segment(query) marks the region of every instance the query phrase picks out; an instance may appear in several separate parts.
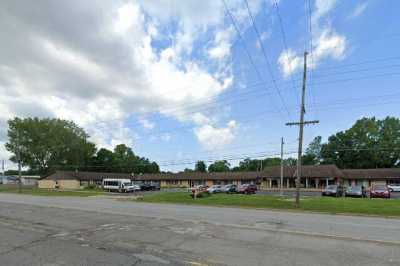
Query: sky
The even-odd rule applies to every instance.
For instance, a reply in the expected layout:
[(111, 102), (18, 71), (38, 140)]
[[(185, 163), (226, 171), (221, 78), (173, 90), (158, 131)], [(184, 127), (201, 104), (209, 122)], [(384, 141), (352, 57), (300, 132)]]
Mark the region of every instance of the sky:
[(320, 120), (318, 125), (306, 126), (305, 131), (305, 145), (320, 134), (325, 142), (330, 135), (348, 128), (359, 118), (375, 116), (381, 118), (388, 116), (399, 117), (400, 32), (399, 1), (289, 0), (198, 0), (88, 1), (72, 0), (66, 1), (44, 0), (29, 2), (18, 0), (2, 0), (0, 5), (0, 159), (6, 160), (6, 169), (15, 169), (4, 146), (7, 141), (7, 120), (16, 117), (54, 117), (71, 120), (83, 127), (97, 146), (112, 149), (116, 144), (125, 143), (137, 154), (158, 162), (162, 170), (176, 171), (193, 167), (195, 160), (210, 161), (227, 158), (234, 166), (241, 158), (250, 157), (257, 158), (279, 156), (281, 136), (285, 141), (285, 157), (296, 155), (298, 128), (285, 126), (286, 122), (298, 121), (304, 52), (308, 52), (306, 107), (306, 120)]

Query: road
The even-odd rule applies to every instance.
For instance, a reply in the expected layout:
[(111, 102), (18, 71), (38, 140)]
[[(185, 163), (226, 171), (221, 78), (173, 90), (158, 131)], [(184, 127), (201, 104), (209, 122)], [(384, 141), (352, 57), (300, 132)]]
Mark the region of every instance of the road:
[(79, 198), (75, 197), (45, 197), (0, 193), (0, 257), (1, 265), (308, 265), (400, 265), (400, 220), (395, 219), (270, 211), (228, 208), (140, 203), (125, 201), (120, 201), (104, 197)]

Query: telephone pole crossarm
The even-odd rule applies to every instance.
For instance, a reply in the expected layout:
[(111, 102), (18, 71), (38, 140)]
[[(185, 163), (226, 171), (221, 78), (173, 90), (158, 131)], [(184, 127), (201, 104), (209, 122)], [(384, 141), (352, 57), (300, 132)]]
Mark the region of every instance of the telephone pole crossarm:
[(319, 122), (319, 120), (313, 120), (311, 121), (305, 121), (301, 123), (299, 122), (289, 122), (284, 125), (288, 126), (303, 125), (318, 124)]

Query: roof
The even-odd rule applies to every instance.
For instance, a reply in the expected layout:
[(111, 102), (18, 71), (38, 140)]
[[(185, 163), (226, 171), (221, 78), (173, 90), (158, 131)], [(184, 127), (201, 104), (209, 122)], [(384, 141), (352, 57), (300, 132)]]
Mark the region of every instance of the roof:
[(133, 179), (140, 180), (198, 180), (254, 180), (262, 177), (264, 175), (260, 172), (252, 171), (254, 172), (214, 172), (210, 173), (192, 172), (185, 172), (173, 174), (149, 174), (135, 175)]
[(93, 172), (86, 172), (66, 171), (56, 171), (53, 173), (43, 177), (42, 179), (49, 180), (78, 180), (82, 181), (93, 180), (101, 180), (105, 178), (112, 178), (127, 179), (131, 179), (132, 175), (131, 174), (123, 173), (115, 173)]
[[(242, 172), (219, 172), (209, 173), (193, 172), (171, 173), (166, 174), (162, 173), (154, 174), (146, 174), (136, 175), (125, 173), (84, 172), (66, 171), (57, 171), (43, 178), (49, 180), (78, 180), (82, 181), (93, 180), (100, 180), (107, 178), (130, 179), (141, 181), (148, 181), (152, 180), (156, 181), (167, 180), (254, 180), (264, 178), (280, 178), (280, 166), (275, 166), (273, 167), (268, 167), (262, 171)], [(302, 166), (302, 176), (307, 177), (326, 177), (330, 178), (337, 177), (343, 177), (343, 173), (334, 165), (318, 165), (314, 166)], [(293, 178), (296, 174), (296, 166), (286, 166), (284, 169), (284, 178)]]
[(345, 174), (345, 178), (352, 179), (381, 179), (396, 178), (400, 178), (400, 168), (380, 168), (376, 169), (345, 169), (341, 171)]
[(147, 174), (135, 175), (124, 173), (115, 173), (93, 172), (85, 172), (63, 171), (57, 171), (53, 173), (42, 178), (48, 180), (78, 180), (82, 181), (93, 180), (101, 180), (105, 178), (133, 179), (135, 180), (142, 181), (152, 180), (156, 181), (167, 180), (237, 180), (253, 180), (261, 177), (263, 175), (259, 172), (228, 172), (208, 173), (192, 172), (188, 173), (186, 172), (182, 173), (170, 174)]
[[(341, 170), (335, 165), (302, 165), (302, 172), (301, 177), (321, 178), (329, 178), (342, 177), (344, 176)], [(263, 172), (263, 176), (269, 178), (280, 178), (280, 170), (281, 172), (280, 166), (273, 166), (265, 168)], [(291, 178), (296, 176), (297, 172), (297, 166), (284, 166), (283, 176), (286, 178)]]

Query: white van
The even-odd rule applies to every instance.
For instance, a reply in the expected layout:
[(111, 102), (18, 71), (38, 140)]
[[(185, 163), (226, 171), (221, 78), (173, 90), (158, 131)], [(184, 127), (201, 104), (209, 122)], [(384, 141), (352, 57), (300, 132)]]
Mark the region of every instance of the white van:
[(102, 185), (104, 190), (110, 191), (123, 192), (132, 192), (140, 189), (141, 188), (133, 184), (130, 179), (103, 179)]

